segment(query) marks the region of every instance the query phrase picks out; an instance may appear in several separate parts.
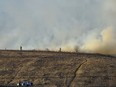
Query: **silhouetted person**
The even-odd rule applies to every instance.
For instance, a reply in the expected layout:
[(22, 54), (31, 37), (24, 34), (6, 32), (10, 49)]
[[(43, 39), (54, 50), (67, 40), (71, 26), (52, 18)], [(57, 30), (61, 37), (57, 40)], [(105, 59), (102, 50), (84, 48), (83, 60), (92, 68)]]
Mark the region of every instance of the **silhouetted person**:
[(20, 50), (22, 51), (22, 46), (20, 46)]
[(60, 47), (59, 52), (61, 52), (61, 48)]

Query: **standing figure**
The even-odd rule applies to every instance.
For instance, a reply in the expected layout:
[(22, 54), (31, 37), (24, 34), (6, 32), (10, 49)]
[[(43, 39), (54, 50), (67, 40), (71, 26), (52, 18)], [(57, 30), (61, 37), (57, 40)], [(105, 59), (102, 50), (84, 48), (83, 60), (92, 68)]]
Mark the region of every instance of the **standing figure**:
[(61, 52), (61, 48), (60, 47), (59, 52)]
[(20, 50), (22, 51), (22, 46), (20, 46)]

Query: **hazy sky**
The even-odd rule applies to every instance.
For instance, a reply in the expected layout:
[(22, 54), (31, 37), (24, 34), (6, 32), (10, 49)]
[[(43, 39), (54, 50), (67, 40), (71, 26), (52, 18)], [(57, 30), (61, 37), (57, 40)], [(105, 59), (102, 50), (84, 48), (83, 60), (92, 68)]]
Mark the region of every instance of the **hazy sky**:
[(114, 0), (0, 0), (0, 48), (7, 48), (18, 49), (21, 44), (25, 49), (43, 49), (47, 48), (54, 49), (58, 49), (59, 47), (70, 46), (73, 48), (75, 45), (79, 45), (82, 49), (86, 43), (85, 43), (95, 32), (97, 37), (98, 38), (102, 36), (98, 35), (106, 28), (108, 27), (112, 27), (114, 31), (115, 31), (116, 7), (116, 1)]

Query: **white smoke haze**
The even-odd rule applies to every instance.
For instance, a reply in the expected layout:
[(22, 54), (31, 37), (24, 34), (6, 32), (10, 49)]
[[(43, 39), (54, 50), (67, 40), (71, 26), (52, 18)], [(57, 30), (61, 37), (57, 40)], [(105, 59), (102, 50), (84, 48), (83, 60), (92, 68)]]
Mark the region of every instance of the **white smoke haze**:
[(116, 1), (114, 0), (9, 0), (11, 1), (5, 0), (0, 0), (0, 48), (3, 49), (5, 48), (10, 49), (17, 49), (21, 46), (23, 46), (23, 49), (45, 49), (47, 48), (51, 50), (59, 50), (60, 47), (64, 51), (74, 51), (75, 47), (75, 46), (79, 46), (80, 50), (80, 51), (89, 52), (105, 53), (110, 54), (116, 54), (116, 50), (115, 46), (116, 42), (115, 38), (116, 36), (115, 34), (116, 30), (115, 22), (116, 18)]

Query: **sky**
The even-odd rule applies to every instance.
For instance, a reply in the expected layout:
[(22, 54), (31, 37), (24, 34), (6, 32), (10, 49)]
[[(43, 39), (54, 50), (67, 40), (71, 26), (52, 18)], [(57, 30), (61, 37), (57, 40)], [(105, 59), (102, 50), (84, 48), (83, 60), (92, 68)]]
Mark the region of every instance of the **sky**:
[(116, 16), (116, 0), (0, 0), (0, 49), (17, 49), (21, 46), (25, 49), (45, 49), (47, 48), (51, 50), (57, 50), (60, 48), (65, 51), (74, 51), (74, 49), (77, 45), (79, 47), (80, 51), (88, 52), (109, 53), (116, 53), (116, 48), (115, 46), (116, 42), (115, 38), (116, 28), (115, 24)]

